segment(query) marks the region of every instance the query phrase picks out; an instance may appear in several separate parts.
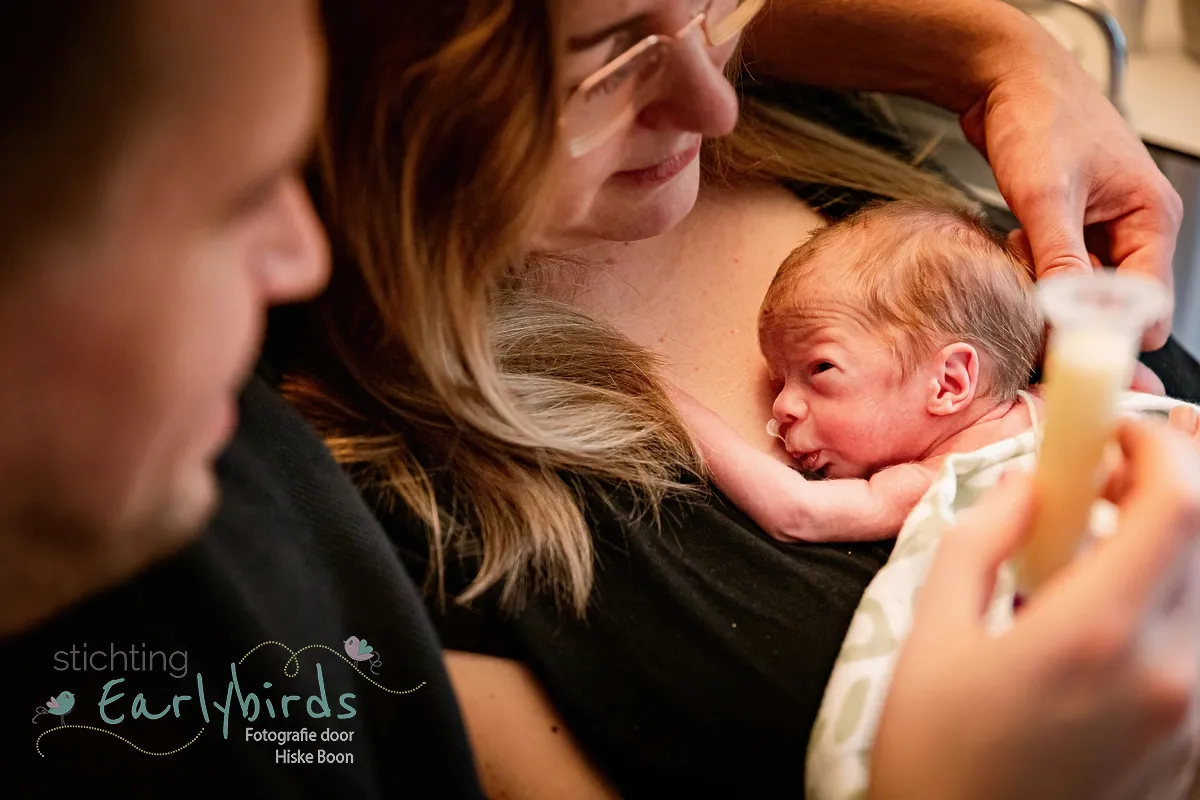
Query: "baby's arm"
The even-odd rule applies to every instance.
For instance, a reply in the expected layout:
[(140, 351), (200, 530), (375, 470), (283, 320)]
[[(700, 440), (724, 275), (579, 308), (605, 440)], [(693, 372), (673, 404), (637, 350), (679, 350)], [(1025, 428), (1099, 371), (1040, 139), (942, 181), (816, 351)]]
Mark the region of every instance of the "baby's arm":
[(716, 414), (691, 397), (676, 392), (675, 400), (699, 441), (716, 485), (739, 507), (775, 539), (815, 542), (880, 540), (893, 537), (932, 482), (933, 469), (919, 464), (904, 464), (882, 470), (868, 480), (852, 479), (807, 482), (802, 475), (749, 444)]
[(868, 479), (836, 479), (819, 482), (806, 482), (811, 497), (806, 515), (801, 517), (800, 523), (807, 521), (809, 529), (816, 532), (816, 538), (810, 535), (791, 536), (811, 541), (863, 541), (891, 538), (899, 532), (906, 518), (928, 490), (936, 475), (936, 470), (924, 463), (906, 463), (882, 469)]

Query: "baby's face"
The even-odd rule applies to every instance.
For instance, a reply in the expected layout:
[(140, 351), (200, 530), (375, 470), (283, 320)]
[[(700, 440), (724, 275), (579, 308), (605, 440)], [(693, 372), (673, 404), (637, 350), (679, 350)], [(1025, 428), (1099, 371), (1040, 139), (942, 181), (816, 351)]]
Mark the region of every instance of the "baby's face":
[(928, 415), (924, 412), (929, 384), (915, 374), (905, 378), (898, 362), (879, 334), (851, 317), (833, 314), (821, 319), (806, 318), (801, 326), (777, 320), (763, 336), (763, 348), (777, 396), (772, 411), (787, 450), (802, 468), (832, 478), (862, 478), (890, 465), (920, 459), (928, 439)]

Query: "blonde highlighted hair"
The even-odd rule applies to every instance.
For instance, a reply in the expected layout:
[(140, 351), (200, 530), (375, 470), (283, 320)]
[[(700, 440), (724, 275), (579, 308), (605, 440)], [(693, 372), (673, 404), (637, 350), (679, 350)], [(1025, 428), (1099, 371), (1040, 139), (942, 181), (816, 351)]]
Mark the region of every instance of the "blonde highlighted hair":
[(785, 259), (766, 293), (760, 315), (760, 338), (766, 338), (781, 323), (795, 330), (812, 311), (824, 315), (832, 308), (842, 308), (878, 334), (892, 349), (906, 374), (924, 359), (949, 343), (962, 342), (975, 347), (983, 363), (978, 394), (1001, 401), (1011, 401), (1027, 383), (1042, 349), (1044, 325), (1033, 292), (1034, 277), (1029, 263), (974, 212), (925, 203), (892, 202), (873, 205), (818, 231)]
[[(908, 163), (896, 155), (856, 140), (767, 98), (743, 93), (740, 98), (740, 111), (737, 127), (730, 136), (707, 141), (704, 165), (706, 181), (711, 184), (730, 185), (755, 181), (812, 183), (840, 188), (881, 198), (925, 201), (960, 208), (973, 207), (964, 195), (932, 173), (920, 169), (916, 157)], [(886, 100), (876, 97), (872, 101), (886, 105)]]
[[(337, 262), (332, 287), (317, 304), (301, 357), (288, 372), (284, 394), (320, 429), (337, 459), (385, 505), (400, 502), (429, 530), (429, 590), (467, 602), (498, 586), (504, 608), (515, 609), (534, 591), (547, 593), (576, 614), (584, 614), (595, 578), (587, 498), (620, 496), (623, 507), (653, 515), (667, 495), (694, 491), (702, 466), (692, 441), (659, 383), (659, 360), (612, 328), (564, 306), (537, 298), (520, 280), (529, 266), (523, 245), (528, 216), (554, 147), (559, 103), (558, 0), (326, 0), (323, 6), (330, 52), (332, 94), (313, 181), (318, 208), (331, 234)], [(708, 148), (709, 180), (806, 180), (854, 186), (886, 197), (935, 196), (950, 191), (902, 159), (867, 147), (794, 114), (750, 103), (735, 135)], [(465, 586), (446, 587), (447, 565), (463, 558), (473, 564)]]

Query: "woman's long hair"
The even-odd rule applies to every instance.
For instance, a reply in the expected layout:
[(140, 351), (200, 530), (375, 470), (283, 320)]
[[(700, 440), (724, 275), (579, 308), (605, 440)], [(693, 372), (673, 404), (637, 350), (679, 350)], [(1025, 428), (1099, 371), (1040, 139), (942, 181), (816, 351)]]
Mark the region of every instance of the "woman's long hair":
[(447, 555), (478, 557), (477, 577), (458, 598), (465, 601), (498, 584), (506, 605), (517, 605), (534, 583), (581, 613), (592, 583), (593, 550), (581, 500), (586, 487), (625, 492), (639, 507), (652, 513), (668, 491), (685, 489), (685, 473), (699, 469), (696, 450), (655, 379), (656, 360), (617, 332), (558, 304), (502, 289), (500, 284), (522, 260), (526, 215), (554, 146), (558, 113), (556, 3), (545, 0), (329, 0), (324, 6), (333, 87), (311, 184), (336, 254), (331, 289), (313, 306), (317, 336), (297, 341), (304, 350), (284, 381), (284, 394), (318, 427), (335, 457), (384, 502), (399, 498), (430, 532), (431, 580), (442, 589)]
[[(312, 181), (315, 199), (335, 248), (332, 288), (314, 305), (313, 335), (284, 384), (285, 395), (318, 427), (336, 458), (383, 504), (400, 501), (429, 531), (431, 589), (444, 599), (447, 560), (473, 558), (472, 579), (453, 593), (464, 603), (497, 586), (503, 606), (514, 609), (534, 591), (546, 591), (566, 607), (583, 615), (593, 582), (593, 548), (584, 497), (615, 497), (652, 516), (668, 494), (694, 492), (702, 467), (697, 448), (661, 387), (658, 359), (611, 327), (519, 288), (528, 216), (554, 146), (559, 108), (556, 0), (328, 0), (323, 6), (330, 51), (332, 91)], [(708, 179), (734, 182), (745, 177), (844, 184), (888, 197), (927, 197), (947, 189), (910, 164), (783, 110), (750, 104), (735, 134), (710, 147)]]

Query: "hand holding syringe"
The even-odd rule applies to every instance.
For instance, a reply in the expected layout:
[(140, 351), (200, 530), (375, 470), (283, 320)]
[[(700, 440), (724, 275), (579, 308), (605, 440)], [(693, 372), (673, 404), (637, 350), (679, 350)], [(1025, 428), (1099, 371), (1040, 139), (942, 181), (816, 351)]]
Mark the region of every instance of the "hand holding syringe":
[(1048, 279), (1038, 284), (1039, 301), (1051, 327), (1044, 370), (1047, 420), (1034, 479), (1040, 499), (1027, 543), (1017, 559), (1019, 593), (1029, 595), (1073, 558), (1087, 529), (1091, 511), (1106, 478), (1101, 469), (1105, 449), (1112, 440), (1117, 422), (1117, 396), (1129, 386), (1143, 332), (1148, 326), (1170, 313), (1170, 296), (1162, 284), (1152, 279), (1105, 270)]

